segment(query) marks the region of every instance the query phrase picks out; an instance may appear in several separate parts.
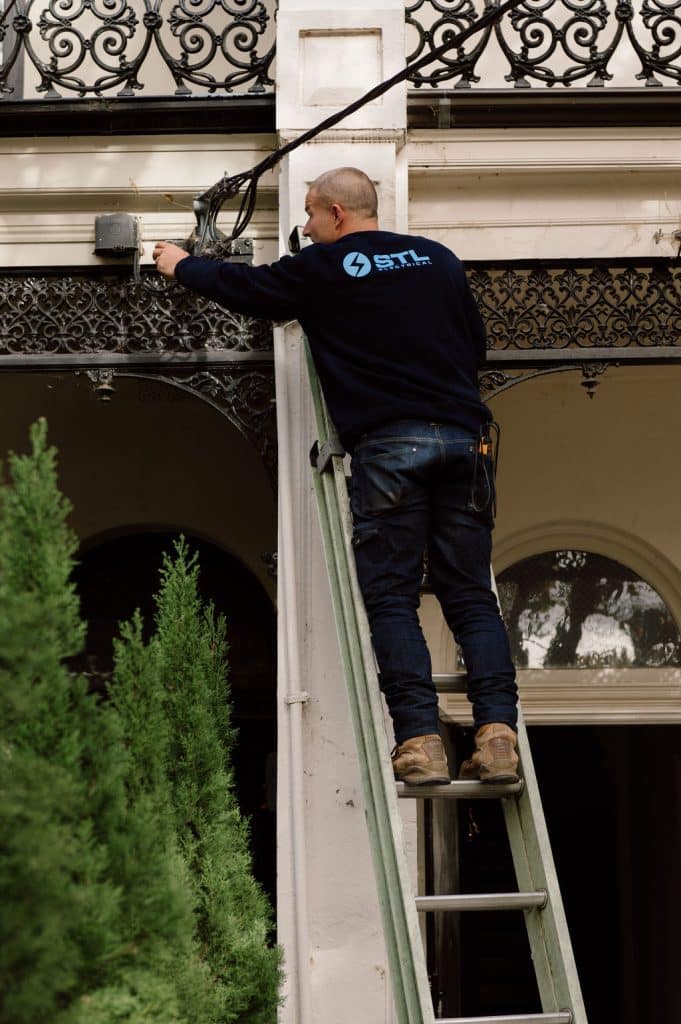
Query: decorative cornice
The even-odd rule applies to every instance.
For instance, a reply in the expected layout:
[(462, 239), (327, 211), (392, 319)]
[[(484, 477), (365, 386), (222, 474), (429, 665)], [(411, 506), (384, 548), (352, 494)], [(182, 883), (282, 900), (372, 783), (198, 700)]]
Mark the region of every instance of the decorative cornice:
[[(596, 173), (640, 171), (663, 174), (677, 171), (681, 166), (681, 127), (657, 126), (652, 118), (642, 126), (626, 125), (598, 129), (587, 118), (581, 127), (545, 128), (541, 132), (527, 125), (508, 128), (422, 130), (410, 128), (408, 136), (410, 178), (470, 174), (499, 174)], [(681, 118), (681, 88), (677, 99)]]

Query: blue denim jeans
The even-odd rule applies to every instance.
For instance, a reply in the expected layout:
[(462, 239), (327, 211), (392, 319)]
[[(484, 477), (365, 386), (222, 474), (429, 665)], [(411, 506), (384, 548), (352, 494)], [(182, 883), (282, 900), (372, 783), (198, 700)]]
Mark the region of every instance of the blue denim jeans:
[(393, 721), (396, 744), (414, 736), (438, 732), (438, 708), (429, 654), (418, 620), (419, 590), (422, 579), (424, 554), (427, 550), (431, 583), (465, 662), (475, 727), (491, 722), (504, 722), (515, 728), (517, 691), (507, 635), (491, 585), (490, 570), (494, 491), (492, 458), (476, 452), (478, 438), (452, 425), (405, 420), (388, 423), (361, 438), (352, 456), (351, 503), (354, 527), (353, 544), (358, 576), (370, 624), (381, 684)]

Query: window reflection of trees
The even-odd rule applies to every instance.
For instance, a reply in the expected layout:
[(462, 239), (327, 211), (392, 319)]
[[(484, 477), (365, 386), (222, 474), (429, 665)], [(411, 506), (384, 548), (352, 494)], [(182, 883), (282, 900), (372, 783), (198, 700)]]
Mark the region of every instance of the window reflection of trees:
[(497, 581), (502, 612), (506, 622), (514, 658), (518, 668), (541, 668), (659, 667), (681, 664), (681, 638), (678, 628), (665, 604), (653, 588), (626, 566), (600, 555), (574, 550), (560, 550), (524, 559), (500, 574)]

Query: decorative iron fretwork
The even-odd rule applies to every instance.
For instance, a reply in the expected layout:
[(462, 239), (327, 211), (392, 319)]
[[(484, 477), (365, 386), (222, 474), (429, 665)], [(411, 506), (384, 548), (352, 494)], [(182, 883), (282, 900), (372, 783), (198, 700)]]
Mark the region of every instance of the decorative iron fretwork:
[(274, 84), (269, 72), (274, 56), (274, 13), (277, 0), (181, 0), (167, 7), (159, 0), (45, 0), (16, 0), (0, 33), (0, 44), (4, 44), (0, 69), (0, 94), (15, 95), (9, 74), (23, 55), (40, 77), (35, 92), (54, 99), (64, 92), (98, 96), (116, 89), (119, 96), (131, 96), (143, 88), (150, 94), (167, 94), (174, 79), (176, 96), (192, 95), (191, 85), (200, 93), (232, 92), (248, 86), (248, 94), (262, 93)]
[(86, 375), (93, 385), (95, 393), (100, 401), (109, 403), (115, 391), (114, 380), (114, 371), (108, 368), (86, 370)]
[[(143, 274), (140, 283), (118, 273), (51, 273), (13, 273), (0, 278), (0, 370), (68, 365), (87, 371), (102, 400), (114, 399), (117, 376), (145, 377), (166, 382), (200, 397), (221, 411), (256, 446), (274, 480), (276, 453), (271, 324), (227, 312), (152, 273)], [(469, 265), (468, 276), (488, 329), (490, 365), (480, 377), (486, 398), (524, 380), (568, 369), (581, 370), (582, 386), (591, 397), (603, 370), (625, 359), (681, 361), (681, 264), (662, 258), (636, 264), (630, 261), (586, 261), (500, 264), (483, 261)]]
[[(590, 86), (603, 86), (615, 77), (611, 67), (618, 65), (618, 84), (634, 85), (637, 80), (649, 87), (672, 83), (681, 84), (681, 0), (527, 0), (495, 26), (475, 37), (470, 49), (463, 48), (438, 61), (431, 70), (416, 73), (410, 81), (417, 87), (455, 81), (455, 88), (470, 88), (472, 83), (483, 82), (483, 87), (490, 87), (491, 63), (506, 62), (504, 80), (517, 88), (529, 88), (533, 82), (549, 86), (569, 86), (579, 81)], [(489, 5), (490, 0), (406, 0), (406, 22), (414, 45), (408, 59), (415, 59), (472, 23)], [(478, 65), (485, 66), (478, 74)]]
[(658, 347), (678, 347), (681, 356), (681, 265), (665, 260), (651, 260), (645, 263), (604, 262), (585, 264), (581, 262), (535, 264), (530, 266), (478, 263), (469, 265), (468, 272), (472, 290), (479, 304), (487, 330), (489, 350), (496, 351), (583, 350), (586, 356), (591, 348), (612, 348), (614, 359), (618, 350), (624, 348), (646, 349)]
[(259, 452), (273, 486), (276, 490), (277, 462), (274, 365), (254, 367), (233, 362), (230, 366), (217, 366), (196, 372), (168, 367), (153, 371), (143, 368), (107, 368), (88, 369), (84, 371), (99, 399), (105, 402), (115, 401), (116, 385), (119, 379), (129, 378), (153, 381), (178, 388), (207, 402), (224, 415)]
[(207, 401), (230, 420), (237, 428), (259, 451), (272, 483), (276, 488), (277, 453), (274, 366), (253, 369), (242, 365), (222, 367), (190, 373), (162, 373), (158, 379), (171, 383)]
[(567, 372), (581, 371), (582, 379), (580, 383), (589, 398), (593, 398), (599, 383), (596, 378), (602, 376), (609, 367), (619, 365), (618, 362), (600, 362), (574, 363), (567, 362), (545, 367), (531, 367), (524, 369), (517, 369), (509, 371), (497, 369), (481, 371), (478, 378), (481, 394), (486, 401), (518, 384), (551, 374)]
[[(136, 283), (129, 274), (40, 273), (0, 275), (0, 356), (128, 354), (141, 357), (177, 353), (181, 355), (229, 353), (230, 358), (272, 358), (272, 324), (230, 312), (150, 272)], [(641, 261), (572, 261), (505, 264), (479, 261), (468, 265), (469, 280), (485, 321), (490, 351), (541, 357), (542, 351), (583, 353), (584, 360), (600, 360), (604, 356), (589, 350), (611, 349), (613, 360), (621, 350), (677, 350), (681, 358), (681, 264), (667, 259)]]
[[(439, 46), (474, 22), (478, 14), (474, 0), (406, 0), (405, 8), (408, 31), (416, 37), (416, 45), (408, 54), (407, 61), (413, 61)], [(443, 56), (432, 70), (417, 72), (409, 80), (417, 87), (427, 84), (435, 86), (441, 82), (459, 78), (456, 88), (466, 88), (481, 79), (475, 73), (476, 64), (487, 47), (492, 30), (491, 26), (473, 38), (471, 47), (467, 50), (465, 45), (450, 56)]]
[(592, 399), (599, 384), (597, 378), (601, 376), (609, 367), (619, 365), (616, 363), (606, 362), (584, 363), (581, 368), (582, 372), (583, 380), (580, 382), (588, 397)]
[(272, 330), (269, 322), (229, 312), (183, 288), (169, 283), (156, 272), (142, 274), (140, 282), (127, 275), (110, 275), (61, 274), (52, 272), (48, 274), (15, 275), (0, 277), (0, 356), (20, 354), (109, 353), (149, 354), (198, 352), (269, 353), (272, 347)]

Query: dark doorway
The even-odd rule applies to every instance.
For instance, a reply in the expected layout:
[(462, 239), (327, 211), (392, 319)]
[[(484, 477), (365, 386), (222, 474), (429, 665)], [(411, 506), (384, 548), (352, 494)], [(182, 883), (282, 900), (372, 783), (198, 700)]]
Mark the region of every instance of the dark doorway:
[[(681, 726), (533, 727), (528, 731), (590, 1024), (642, 1024), (677, 1024), (681, 1018), (681, 987), (677, 981), (681, 949), (678, 917), (681, 901)], [(431, 969), (436, 976), (442, 1013), (462, 1015), (538, 1012), (540, 1007), (521, 914), (463, 914), (430, 928), (441, 954), (431, 949)], [(485, 801), (433, 812), (434, 850), (448, 832), (458, 854), (458, 885), (462, 892), (509, 891), (517, 888), (499, 804)], [(470, 733), (453, 727), (451, 738), (461, 758), (470, 743)], [(442, 881), (447, 873), (434, 863), (435, 877)], [(437, 820), (450, 813), (456, 820)]]
[[(275, 781), (276, 741), (276, 623), (273, 605), (258, 580), (238, 559), (213, 544), (186, 534), (190, 548), (199, 554), (201, 595), (225, 616), (229, 646), (229, 675), (234, 723), (239, 731), (234, 763), (237, 792), (241, 810), (250, 819), (255, 874), (275, 905), (276, 860)], [(108, 539), (81, 553), (75, 577), (83, 615), (88, 625), (86, 652), (78, 667), (90, 673), (95, 686), (105, 687), (105, 681), (112, 668), (112, 639), (118, 635), (118, 623), (128, 619), (138, 607), (148, 629), (154, 617), (153, 596), (159, 585), (159, 573), (164, 552), (172, 553), (172, 545), (178, 534), (144, 532)]]

